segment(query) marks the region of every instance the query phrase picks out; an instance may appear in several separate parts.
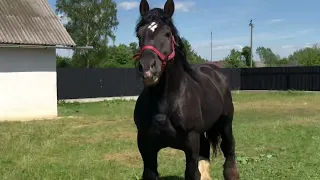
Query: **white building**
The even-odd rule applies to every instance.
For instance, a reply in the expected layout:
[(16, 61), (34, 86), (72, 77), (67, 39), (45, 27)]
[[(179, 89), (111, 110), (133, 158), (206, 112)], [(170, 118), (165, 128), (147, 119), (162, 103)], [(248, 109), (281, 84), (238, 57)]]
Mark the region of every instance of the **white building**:
[(0, 0), (0, 94), (0, 121), (11, 120), (17, 120), (22, 121), (26, 120), (56, 118), (57, 116), (57, 98), (56, 75), (56, 46), (61, 45), (67, 47), (76, 47), (74, 42), (60, 21), (58, 17), (50, 7), (47, 0)]

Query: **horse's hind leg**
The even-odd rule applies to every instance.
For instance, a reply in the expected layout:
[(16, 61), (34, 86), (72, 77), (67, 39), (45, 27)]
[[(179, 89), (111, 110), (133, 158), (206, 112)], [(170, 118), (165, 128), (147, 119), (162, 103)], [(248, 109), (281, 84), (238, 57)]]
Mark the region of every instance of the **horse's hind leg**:
[(220, 131), (222, 141), (220, 145), (220, 146), (225, 158), (225, 162), (223, 166), (224, 168), (223, 174), (225, 180), (239, 180), (239, 174), (237, 166), (236, 168), (235, 151), (235, 142), (232, 129), (232, 124), (233, 116), (223, 116), (218, 120), (220, 120), (222, 124), (222, 128)]
[(199, 152), (200, 160), (199, 158), (198, 168), (200, 172), (201, 176), (201, 180), (211, 180), (210, 173), (210, 143), (208, 139), (206, 138), (204, 132), (200, 137), (200, 148)]

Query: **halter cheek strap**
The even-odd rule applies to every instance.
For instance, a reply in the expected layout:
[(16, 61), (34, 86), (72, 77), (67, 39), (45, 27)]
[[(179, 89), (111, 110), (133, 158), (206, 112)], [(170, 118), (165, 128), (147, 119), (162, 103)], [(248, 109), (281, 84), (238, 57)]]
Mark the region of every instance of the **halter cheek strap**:
[(167, 62), (168, 61), (173, 60), (175, 56), (175, 47), (176, 43), (175, 39), (173, 35), (171, 35), (171, 40), (172, 50), (171, 54), (167, 55), (165, 55), (159, 51), (156, 47), (150, 45), (146, 45), (141, 48), (139, 52), (135, 55), (133, 57), (137, 62), (145, 50), (149, 49), (156, 53), (162, 62), (162, 69), (164, 68)]

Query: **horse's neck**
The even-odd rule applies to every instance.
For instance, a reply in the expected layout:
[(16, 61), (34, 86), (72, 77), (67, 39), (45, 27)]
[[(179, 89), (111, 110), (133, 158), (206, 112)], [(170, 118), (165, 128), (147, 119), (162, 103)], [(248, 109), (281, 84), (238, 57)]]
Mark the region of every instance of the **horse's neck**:
[(154, 96), (158, 99), (167, 99), (168, 97), (172, 97), (172, 95), (177, 95), (180, 91), (180, 87), (182, 82), (185, 77), (186, 72), (184, 70), (182, 62), (173, 62), (169, 64), (168, 65), (162, 75), (161, 75), (159, 83), (154, 87), (153, 87), (151, 92), (153, 97)]
[(182, 62), (176, 61), (178, 62), (173, 62), (168, 68), (166, 73), (166, 77), (165, 90), (166, 91), (169, 93), (175, 93), (179, 92), (180, 87), (182, 82), (185, 77), (186, 71), (185, 73), (184, 68)]

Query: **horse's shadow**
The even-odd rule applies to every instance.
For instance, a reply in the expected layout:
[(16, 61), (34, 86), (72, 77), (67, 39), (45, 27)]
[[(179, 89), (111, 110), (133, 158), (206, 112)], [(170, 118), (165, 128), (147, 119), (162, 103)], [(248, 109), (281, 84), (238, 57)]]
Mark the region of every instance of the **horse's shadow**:
[[(184, 180), (184, 178), (177, 176), (166, 176), (162, 177), (159, 177), (159, 180)], [(141, 178), (140, 180), (142, 180)]]
[(159, 180), (184, 180), (184, 178), (177, 176), (167, 176), (163, 177), (160, 177)]

